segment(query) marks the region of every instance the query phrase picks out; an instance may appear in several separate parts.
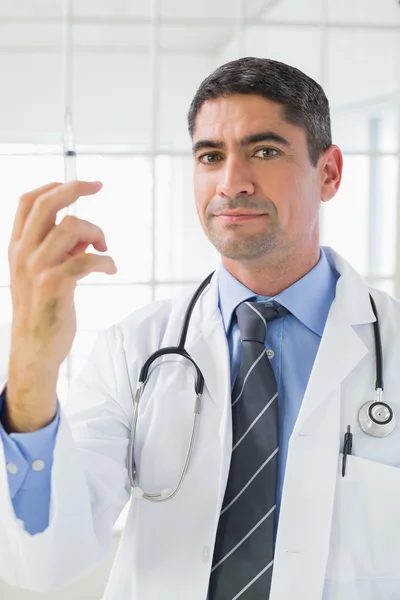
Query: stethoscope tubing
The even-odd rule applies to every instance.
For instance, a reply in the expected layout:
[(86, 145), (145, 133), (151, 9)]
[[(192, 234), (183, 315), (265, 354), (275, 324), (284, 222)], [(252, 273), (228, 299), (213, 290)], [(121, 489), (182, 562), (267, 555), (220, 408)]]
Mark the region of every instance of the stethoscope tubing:
[[(155, 502), (161, 502), (172, 499), (179, 491), (186, 475), (190, 462), (197, 433), (199, 417), (201, 408), (201, 399), (204, 388), (204, 377), (200, 369), (197, 364), (185, 349), (185, 346), (189, 324), (195, 306), (199, 298), (210, 282), (214, 273), (213, 271), (198, 287), (190, 301), (185, 313), (178, 345), (162, 348), (152, 354), (145, 362), (140, 371), (137, 389), (135, 395), (131, 394), (134, 399), (134, 412), (132, 420), (131, 431), (128, 447), (128, 474), (133, 496)], [(133, 458), (133, 451), (138, 417), (139, 405), (144, 389), (146, 383), (149, 377), (149, 370), (152, 363), (160, 357), (168, 354), (174, 354), (179, 355), (191, 362), (196, 371), (194, 413), (194, 420), (190, 442), (184, 465), (177, 485), (173, 491), (167, 489), (157, 493), (150, 494), (143, 491), (138, 484), (138, 475), (136, 465)]]
[[(195, 306), (201, 295), (211, 281), (214, 272), (212, 272), (198, 287), (190, 301), (184, 316), (182, 328), (177, 346), (164, 347), (153, 353), (145, 362), (140, 371), (136, 393), (134, 394), (129, 380), (132, 396), (134, 400), (134, 410), (128, 447), (128, 474), (133, 496), (155, 502), (162, 502), (173, 498), (181, 488), (189, 466), (197, 433), (199, 417), (201, 406), (201, 398), (204, 388), (204, 378), (199, 367), (186, 350), (185, 345), (191, 317)], [(188, 450), (185, 461), (178, 483), (173, 491), (167, 489), (157, 493), (150, 494), (143, 491), (138, 484), (138, 474), (133, 454), (139, 408), (139, 404), (147, 381), (149, 377), (149, 370), (154, 361), (167, 354), (177, 354), (190, 361), (196, 370), (194, 416), (194, 422)], [(375, 302), (371, 294), (369, 294), (372, 308), (376, 319), (373, 324), (376, 362), (376, 376), (375, 389), (377, 393), (377, 401), (369, 404), (367, 413), (372, 424), (385, 425), (393, 419), (393, 410), (386, 404), (381, 401), (383, 386), (383, 371), (382, 346), (379, 321)], [(390, 417), (384, 422), (378, 422), (373, 416), (372, 409), (378, 405), (387, 407)], [(359, 423), (362, 430), (374, 436), (367, 428), (363, 427), (360, 419), (361, 411), (366, 409), (366, 404), (359, 410)], [(346, 455), (349, 448), (351, 453), (351, 441), (347, 440)]]

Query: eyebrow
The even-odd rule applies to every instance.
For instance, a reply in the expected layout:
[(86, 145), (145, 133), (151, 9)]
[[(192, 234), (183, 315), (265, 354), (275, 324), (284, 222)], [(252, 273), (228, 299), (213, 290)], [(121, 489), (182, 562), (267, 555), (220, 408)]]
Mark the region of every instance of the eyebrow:
[[(291, 149), (291, 145), (289, 141), (280, 135), (273, 131), (264, 131), (246, 136), (240, 140), (240, 144), (242, 147), (261, 142), (273, 142)], [(199, 150), (211, 148), (216, 149), (221, 149), (226, 147), (226, 145), (223, 141), (210, 139), (204, 139), (196, 142), (192, 147), (193, 154), (196, 154)]]

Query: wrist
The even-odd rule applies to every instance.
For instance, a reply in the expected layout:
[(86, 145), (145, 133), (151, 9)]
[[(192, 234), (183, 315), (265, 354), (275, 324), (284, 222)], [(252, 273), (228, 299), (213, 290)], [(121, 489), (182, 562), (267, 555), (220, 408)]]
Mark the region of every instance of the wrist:
[(5, 432), (9, 435), (12, 433), (32, 433), (41, 430), (52, 422), (56, 416), (57, 412), (57, 401), (53, 409), (37, 411), (34, 413), (26, 410), (25, 408), (21, 410), (18, 406), (14, 406), (11, 402), (6, 401), (1, 417), (1, 421)]

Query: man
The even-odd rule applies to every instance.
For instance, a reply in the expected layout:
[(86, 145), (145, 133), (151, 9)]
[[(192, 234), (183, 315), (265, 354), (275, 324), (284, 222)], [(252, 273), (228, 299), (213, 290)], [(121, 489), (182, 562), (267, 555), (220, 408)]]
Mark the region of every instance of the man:
[[(364, 434), (356, 421), (360, 405), (374, 398), (375, 371), (374, 314), (366, 284), (340, 256), (319, 244), (319, 203), (332, 199), (341, 184), (342, 152), (332, 143), (328, 102), (320, 85), (295, 68), (268, 59), (244, 58), (220, 67), (201, 84), (189, 109), (188, 122), (193, 143), (195, 204), (204, 232), (221, 255), (221, 266), (198, 299), (190, 319), (185, 348), (204, 376), (205, 385), (190, 464), (180, 480), (191, 439), (194, 414), (193, 371), (183, 357), (165, 356), (152, 366), (140, 402), (133, 448), (137, 474), (130, 512), (103, 600), (206, 600), (293, 600), (393, 598), (400, 594), (399, 558), (400, 502), (399, 433), (379, 439)], [(56, 211), (101, 188), (99, 183), (77, 182), (64, 185), (52, 183), (21, 197), (9, 247), (13, 309), (13, 327), (8, 385), (3, 394), (0, 514), (0, 575), (12, 584), (46, 592), (84, 576), (108, 554), (112, 526), (132, 491), (127, 456), (133, 416), (133, 397), (141, 368), (152, 352), (176, 344), (191, 296), (147, 306), (100, 334), (89, 361), (72, 386), (69, 403), (61, 410), (56, 397), (57, 372), (71, 347), (76, 330), (73, 297), (76, 281), (93, 271), (116, 272), (111, 257), (83, 254), (91, 243), (99, 252), (107, 249), (103, 232), (92, 224), (69, 216), (55, 227)], [(374, 289), (384, 348), (385, 399), (395, 412), (399, 405), (399, 303)], [(343, 438), (349, 424), (354, 438), (353, 455), (347, 456), (345, 478), (342, 474)]]

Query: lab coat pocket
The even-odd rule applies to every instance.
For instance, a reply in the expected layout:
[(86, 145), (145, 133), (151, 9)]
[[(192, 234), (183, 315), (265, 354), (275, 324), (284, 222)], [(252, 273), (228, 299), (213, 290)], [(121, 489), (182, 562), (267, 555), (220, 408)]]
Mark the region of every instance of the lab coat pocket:
[(353, 581), (357, 579), (384, 578), (398, 578), (400, 559), (400, 468), (380, 463), (355, 456), (348, 455), (345, 478), (341, 474), (343, 454), (340, 454), (339, 465), (332, 525), (329, 557), (327, 568), (327, 579), (339, 581)]

